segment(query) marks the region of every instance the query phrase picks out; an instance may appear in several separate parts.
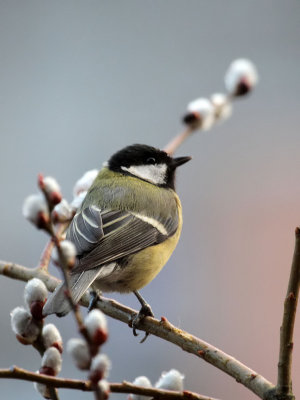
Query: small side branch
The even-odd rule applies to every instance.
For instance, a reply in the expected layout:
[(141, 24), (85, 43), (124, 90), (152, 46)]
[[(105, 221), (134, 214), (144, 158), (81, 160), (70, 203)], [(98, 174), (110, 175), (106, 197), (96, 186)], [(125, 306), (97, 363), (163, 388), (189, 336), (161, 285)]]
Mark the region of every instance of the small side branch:
[(41, 383), (47, 385), (58, 388), (62, 388), (75, 389), (85, 391), (92, 391), (90, 382), (81, 380), (70, 379), (60, 378), (29, 371), (22, 368), (15, 366), (5, 369), (0, 369), (0, 378), (17, 379), (21, 380)]
[(134, 385), (129, 382), (124, 381), (121, 383), (111, 383), (110, 386), (111, 392), (120, 393), (137, 394), (135, 395), (148, 396), (155, 399), (178, 400), (217, 400), (217, 399), (209, 397), (203, 395), (188, 391), (179, 392), (167, 390), (152, 388), (146, 388)]
[[(3, 378), (16, 379), (34, 382), (38, 382), (54, 388), (59, 388), (72, 389), (84, 391), (92, 391), (94, 390), (90, 381), (71, 379), (52, 377), (52, 376), (35, 373), (16, 366), (6, 369), (0, 369), (0, 379)], [(109, 384), (111, 392), (120, 393), (130, 393), (140, 395), (149, 396), (156, 399), (177, 400), (218, 400), (188, 391), (179, 392), (152, 388), (146, 388), (132, 384), (128, 382), (124, 382), (122, 383), (111, 383)]]
[(52, 238), (56, 246), (59, 256), (60, 265), (63, 276), (64, 283), (65, 287), (65, 296), (69, 302), (70, 306), (75, 318), (79, 331), (90, 346), (90, 339), (82, 318), (79, 307), (73, 300), (70, 285), (70, 279), (69, 272), (68, 263), (64, 254), (60, 246), (59, 240), (56, 236)]
[(10, 262), (0, 261), (0, 275), (2, 275), (14, 279), (26, 282), (33, 278), (37, 278), (43, 281), (50, 292), (53, 292), (60, 282), (60, 280), (49, 274), (49, 273), (38, 267), (36, 268), (28, 268), (16, 263)]
[(172, 156), (175, 152), (186, 139), (190, 137), (193, 132), (194, 134), (195, 129), (193, 127), (189, 126), (187, 126), (183, 131), (176, 136), (164, 147), (164, 151), (168, 153), (168, 154)]
[(51, 256), (52, 251), (55, 245), (53, 240), (51, 238), (47, 243), (43, 251), (38, 267), (39, 268), (42, 270), (47, 271), (50, 262)]
[[(38, 268), (44, 271), (48, 271), (48, 267), (51, 259), (51, 255), (54, 247), (55, 247), (55, 242), (54, 238), (50, 238), (44, 249), (39, 263)], [(66, 223), (59, 223), (56, 229), (56, 236), (58, 237), (62, 235), (67, 228), (69, 224), (69, 222), (64, 222)]]
[(299, 292), (300, 282), (300, 229), (296, 227), (295, 236), (295, 246), (291, 269), (287, 292), (284, 304), (284, 308), (282, 324), (280, 330), (280, 346), (278, 368), (278, 376), (276, 390), (277, 398), (283, 395), (289, 395), (291, 399), (294, 398), (292, 391), (292, 379), (291, 375), (292, 365), (293, 341), (293, 336)]

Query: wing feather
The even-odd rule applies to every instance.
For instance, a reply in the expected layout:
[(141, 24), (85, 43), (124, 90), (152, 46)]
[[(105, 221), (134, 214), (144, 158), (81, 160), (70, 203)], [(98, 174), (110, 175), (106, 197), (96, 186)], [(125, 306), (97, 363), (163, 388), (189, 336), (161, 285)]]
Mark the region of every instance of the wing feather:
[(80, 256), (85, 253), (89, 251), (100, 241), (103, 236), (102, 219), (101, 215), (101, 211), (98, 207), (94, 206), (90, 206), (79, 212), (75, 215), (67, 232), (66, 238), (74, 243), (77, 251), (77, 255)]
[[(76, 214), (71, 223), (67, 233), (67, 239), (73, 242), (77, 250), (78, 262), (75, 268), (71, 272), (71, 289), (74, 301), (78, 302), (84, 293), (95, 280), (112, 274), (117, 266), (116, 261), (121, 258), (137, 252), (147, 247), (160, 243), (174, 234), (178, 226), (178, 217), (167, 218), (163, 221), (157, 221), (144, 215), (125, 211), (103, 210), (93, 205), (85, 208)], [(69, 304), (64, 295), (63, 283), (58, 288), (49, 298), (44, 308), (44, 315), (55, 313), (62, 316), (66, 314), (69, 310)]]
[(116, 221), (111, 220), (109, 225), (103, 229), (104, 235), (94, 248), (81, 257), (77, 265), (74, 269), (74, 273), (95, 268), (102, 264), (106, 264), (128, 255), (135, 253), (147, 247), (160, 243), (173, 234), (174, 226), (172, 226), (172, 231), (165, 235), (160, 232), (157, 227), (137, 216), (123, 211), (122, 217), (118, 214)]
[[(99, 267), (92, 270), (85, 271), (77, 274), (72, 274), (70, 277), (70, 286), (74, 302), (77, 303), (89, 287), (95, 280), (101, 276), (106, 276), (113, 272), (116, 264), (110, 264), (107, 268), (103, 268)], [(47, 301), (43, 309), (43, 316), (49, 315), (55, 313), (59, 316), (63, 316), (67, 314), (70, 310), (70, 305), (65, 295), (65, 290), (64, 283), (61, 283), (50, 296)]]

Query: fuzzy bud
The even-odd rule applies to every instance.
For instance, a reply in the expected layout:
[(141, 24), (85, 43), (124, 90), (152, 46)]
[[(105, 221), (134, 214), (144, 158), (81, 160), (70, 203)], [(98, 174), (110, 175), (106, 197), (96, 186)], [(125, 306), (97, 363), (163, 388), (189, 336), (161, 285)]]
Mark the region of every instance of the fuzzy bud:
[(94, 181), (99, 172), (97, 169), (93, 169), (86, 172), (84, 174), (75, 184), (73, 189), (73, 193), (74, 197), (76, 197), (82, 192), (88, 191), (88, 190)]
[[(133, 382), (134, 385), (140, 386), (146, 388), (151, 388), (152, 386), (150, 380), (145, 376), (140, 376), (136, 378), (135, 379)], [(152, 398), (152, 397), (134, 394), (130, 394), (129, 399), (132, 400), (146, 400)]]
[(48, 225), (50, 221), (50, 217), (48, 207), (44, 197), (40, 194), (34, 194), (36, 195), (31, 195), (27, 197), (24, 201), (22, 209), (23, 216), (32, 223), (39, 229), (45, 229)]
[(96, 384), (99, 380), (104, 379), (108, 377), (109, 370), (111, 369), (111, 362), (107, 355), (103, 354), (99, 354), (93, 358), (90, 369), (90, 379), (93, 384)]
[(73, 211), (74, 212), (76, 212), (80, 207), (85, 197), (86, 197), (87, 191), (82, 191), (78, 196), (74, 197), (74, 198), (70, 204)]
[(168, 372), (163, 372), (161, 376), (155, 386), (158, 389), (162, 389), (176, 391), (183, 391), (183, 383), (184, 375), (183, 375), (178, 371), (174, 369), (172, 369)]
[(44, 178), (44, 185), (45, 185), (44, 189), (47, 196), (47, 197), (53, 206), (60, 203), (62, 199), (62, 195), (61, 192), (60, 187), (56, 180), (50, 176), (46, 176), (46, 178)]
[(62, 338), (59, 331), (55, 325), (51, 323), (46, 325), (45, 325), (42, 330), (42, 338), (45, 348), (47, 349), (51, 347), (55, 347), (61, 354), (63, 351), (63, 347)]
[[(63, 262), (66, 263), (66, 266), (71, 269), (75, 265), (76, 257), (76, 250), (75, 246), (71, 241), (67, 240), (64, 240), (59, 243), (60, 250), (63, 258)], [(52, 258), (55, 264), (60, 265), (61, 261), (60, 258), (60, 254), (57, 248), (54, 248), (53, 252), (52, 253)]]
[(254, 64), (250, 61), (246, 59), (237, 59), (231, 63), (225, 75), (225, 86), (230, 95), (235, 96), (241, 96), (246, 94), (250, 92), (254, 88), (258, 81), (258, 76), (256, 68)]
[(33, 319), (31, 315), (25, 308), (21, 307), (17, 307), (11, 311), (11, 326), (13, 331), (16, 335), (18, 340), (23, 344), (32, 344), (37, 338), (40, 332), (40, 327), (37, 322)]
[(62, 201), (54, 207), (52, 214), (52, 215), (54, 222), (67, 222), (71, 220), (72, 220), (74, 214), (73, 211), (72, 207), (69, 204), (65, 199), (62, 199)]
[(110, 386), (108, 382), (104, 379), (102, 380), (100, 380), (97, 385), (98, 385), (99, 390), (101, 394), (101, 400), (107, 400), (109, 397), (110, 390)]
[(95, 345), (100, 346), (105, 343), (108, 337), (107, 322), (105, 315), (98, 309), (95, 309), (90, 312), (87, 315), (84, 322), (91, 340)]
[[(50, 392), (49, 387), (44, 384), (38, 382), (34, 382), (33, 384), (35, 389), (40, 395), (46, 399), (51, 399), (51, 395)], [(38, 371), (37, 371), (38, 373), (40, 372)]]
[(67, 343), (67, 352), (72, 356), (73, 360), (78, 368), (84, 370), (88, 370), (90, 366), (91, 362), (91, 358), (88, 345), (87, 344), (85, 340), (77, 338), (71, 338)]
[(55, 178), (51, 177), (52, 176), (42, 177), (40, 174), (39, 179), (39, 184), (41, 188), (44, 192), (51, 206), (53, 207), (57, 204), (61, 202), (62, 198), (61, 190)]
[(42, 310), (45, 303), (47, 299), (48, 293), (47, 289), (45, 285), (39, 278), (34, 278), (27, 282), (24, 291), (24, 296), (25, 302), (28, 307), (30, 311), (32, 316), (37, 320), (43, 319)]
[(49, 347), (45, 352), (42, 358), (41, 367), (39, 371), (39, 373), (52, 376), (56, 376), (61, 370), (62, 360), (61, 355), (57, 348), (53, 347)]
[(183, 121), (194, 129), (209, 130), (212, 126), (214, 122), (214, 108), (212, 104), (208, 99), (204, 98), (199, 98), (189, 103), (187, 107), (187, 114), (184, 116)]
[(221, 93), (216, 93), (211, 96), (211, 103), (212, 103), (214, 107), (214, 111), (215, 119), (219, 121), (228, 119), (231, 116), (232, 112), (232, 105), (227, 96)]
[(38, 301), (45, 302), (47, 298), (48, 293), (47, 289), (45, 285), (41, 280), (37, 278), (32, 278), (34, 279), (29, 280), (26, 285), (24, 290), (24, 294), (25, 302), (28, 306), (34, 301)]

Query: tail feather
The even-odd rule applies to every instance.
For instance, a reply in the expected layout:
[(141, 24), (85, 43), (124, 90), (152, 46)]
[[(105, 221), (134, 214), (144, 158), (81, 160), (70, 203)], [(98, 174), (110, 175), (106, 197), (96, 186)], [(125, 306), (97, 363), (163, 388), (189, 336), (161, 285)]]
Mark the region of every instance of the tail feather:
[[(89, 287), (99, 275), (103, 269), (101, 267), (90, 270), (88, 270), (78, 274), (71, 275), (70, 280), (70, 286), (73, 299), (76, 304), (80, 299)], [(55, 314), (60, 317), (66, 315), (70, 310), (70, 305), (68, 300), (65, 295), (64, 284), (65, 283), (61, 283), (49, 297), (43, 309), (43, 315), (46, 316), (51, 314)]]

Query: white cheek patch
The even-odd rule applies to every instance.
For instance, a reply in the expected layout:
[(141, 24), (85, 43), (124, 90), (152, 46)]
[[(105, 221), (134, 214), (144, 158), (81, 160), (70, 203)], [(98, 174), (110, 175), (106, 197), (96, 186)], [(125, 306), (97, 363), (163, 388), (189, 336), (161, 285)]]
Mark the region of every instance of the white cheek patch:
[(165, 164), (152, 164), (150, 165), (143, 165), (131, 166), (127, 168), (122, 166), (121, 169), (128, 172), (133, 175), (150, 182), (156, 184), (164, 184), (166, 183), (166, 179), (167, 165)]

